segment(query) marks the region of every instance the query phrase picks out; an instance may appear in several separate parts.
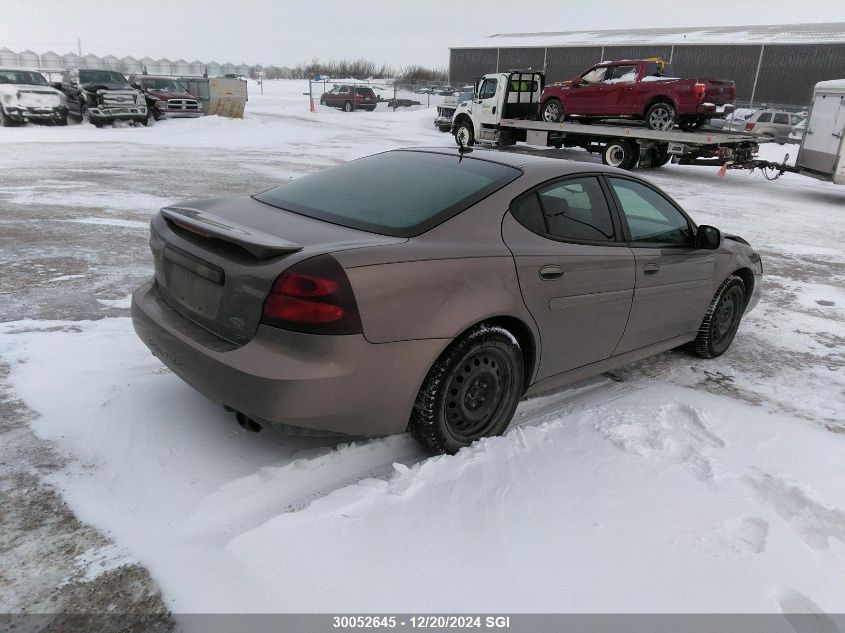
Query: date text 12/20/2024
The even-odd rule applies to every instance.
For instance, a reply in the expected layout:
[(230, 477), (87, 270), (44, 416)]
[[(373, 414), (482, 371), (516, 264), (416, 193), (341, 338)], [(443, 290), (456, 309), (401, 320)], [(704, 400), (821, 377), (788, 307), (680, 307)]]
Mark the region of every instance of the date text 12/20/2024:
[(442, 615), (409, 616), (405, 617), (368, 615), (369, 616), (333, 616), (332, 623), (334, 629), (402, 629), (407, 628), (418, 629), (510, 629), (510, 616)]

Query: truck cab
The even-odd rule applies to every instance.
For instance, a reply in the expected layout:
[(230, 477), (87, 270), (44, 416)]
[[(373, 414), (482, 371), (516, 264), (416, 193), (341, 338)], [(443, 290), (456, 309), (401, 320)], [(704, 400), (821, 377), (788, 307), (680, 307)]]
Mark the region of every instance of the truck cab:
[(497, 142), (501, 140), (499, 125), (502, 119), (536, 119), (539, 100), (545, 83), (544, 73), (529, 70), (487, 74), (476, 81), (474, 94), (472, 99), (461, 104), (456, 110), (452, 120), (452, 130), (459, 144), (466, 146), (472, 146), (476, 139)]

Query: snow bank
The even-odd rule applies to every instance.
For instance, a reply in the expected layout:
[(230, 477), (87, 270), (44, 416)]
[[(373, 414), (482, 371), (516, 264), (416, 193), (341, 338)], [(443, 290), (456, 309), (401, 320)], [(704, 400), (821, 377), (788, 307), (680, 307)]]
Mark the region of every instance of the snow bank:
[(12, 368), (12, 389), (41, 415), (33, 428), (69, 457), (69, 468), (52, 478), (81, 519), (99, 526), (148, 567), (175, 612), (373, 611), (778, 612), (780, 596), (803, 594), (827, 611), (845, 610), (845, 493), (841, 464), (845, 456), (845, 436), (735, 399), (656, 382), (613, 382), (599, 378), (572, 390), (522, 403), (514, 426), (505, 437), (485, 440), (453, 457), (426, 458), (406, 435), (337, 445), (324, 439), (245, 434), (232, 419), (163, 368), (133, 335), (129, 319), (106, 319), (92, 323), (4, 323), (0, 351)]

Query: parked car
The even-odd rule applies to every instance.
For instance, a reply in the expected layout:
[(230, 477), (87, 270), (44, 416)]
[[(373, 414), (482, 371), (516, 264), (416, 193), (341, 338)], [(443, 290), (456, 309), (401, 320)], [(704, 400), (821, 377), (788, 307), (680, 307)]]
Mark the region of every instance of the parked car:
[(444, 99), (443, 103), (437, 106), (437, 115), (434, 120), (434, 125), (442, 132), (450, 132), (452, 127), (452, 121), (455, 111), (461, 103), (471, 100), (475, 94), (471, 91), (459, 93), (455, 96)]
[(198, 99), (190, 93), (187, 87), (174, 77), (145, 75), (130, 75), (129, 82), (145, 95), (148, 115), (154, 119), (185, 117), (192, 118), (202, 116), (203, 112)]
[(90, 122), (98, 127), (119, 120), (146, 123), (148, 114), (145, 97), (141, 92), (132, 88), (125, 77), (120, 72), (105, 70), (71, 68), (64, 71), (61, 86), (65, 95), (69, 113), (84, 122)]
[(132, 314), (136, 334), (167, 367), (210, 399), (237, 411), (240, 423), (254, 431), (266, 425), (290, 425), (322, 432), (368, 435), (409, 432), (434, 452), (454, 452), (482, 437), (499, 434), (507, 428), (520, 398), (685, 344), (707, 359), (727, 351), (744, 314), (756, 305), (761, 293), (761, 257), (743, 240), (706, 225), (697, 226), (671, 197), (642, 177), (600, 165), (494, 151), (424, 148), (388, 151), (321, 171), (253, 196), (194, 200), (163, 208), (150, 222), (155, 277), (133, 293)]
[(748, 132), (754, 135), (773, 138), (780, 143), (786, 142), (795, 127), (806, 119), (799, 114), (779, 109), (762, 109), (754, 112), (749, 117), (742, 121), (735, 121), (730, 124), (731, 129)]
[(31, 70), (9, 69), (0, 69), (0, 126), (9, 127), (30, 122), (43, 122), (59, 125), (67, 125), (67, 109), (63, 94), (49, 85), (46, 79), (40, 73)]
[(379, 101), (372, 88), (363, 86), (339, 85), (322, 94), (319, 104), (340, 108), (347, 112), (355, 110), (361, 110), (374, 111)]
[(723, 117), (734, 110), (735, 86), (732, 80), (682, 79), (669, 76), (669, 65), (658, 59), (603, 62), (582, 73), (573, 80), (547, 85), (543, 90), (540, 101), (540, 116), (546, 122), (557, 122), (574, 116), (588, 121), (592, 119), (625, 117), (644, 120), (651, 130), (670, 130), (677, 124), (684, 130), (696, 130), (713, 118)]

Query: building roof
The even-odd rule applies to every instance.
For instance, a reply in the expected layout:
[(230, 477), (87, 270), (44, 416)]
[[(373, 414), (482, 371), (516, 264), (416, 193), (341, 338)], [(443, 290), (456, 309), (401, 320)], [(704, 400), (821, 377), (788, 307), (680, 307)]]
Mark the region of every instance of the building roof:
[(467, 43), (451, 47), (455, 49), (466, 48), (562, 47), (567, 46), (601, 46), (711, 44), (800, 44), (845, 43), (845, 22), (811, 23), (780, 25), (735, 26), (668, 28), (571, 31), (524, 33), (499, 33)]

